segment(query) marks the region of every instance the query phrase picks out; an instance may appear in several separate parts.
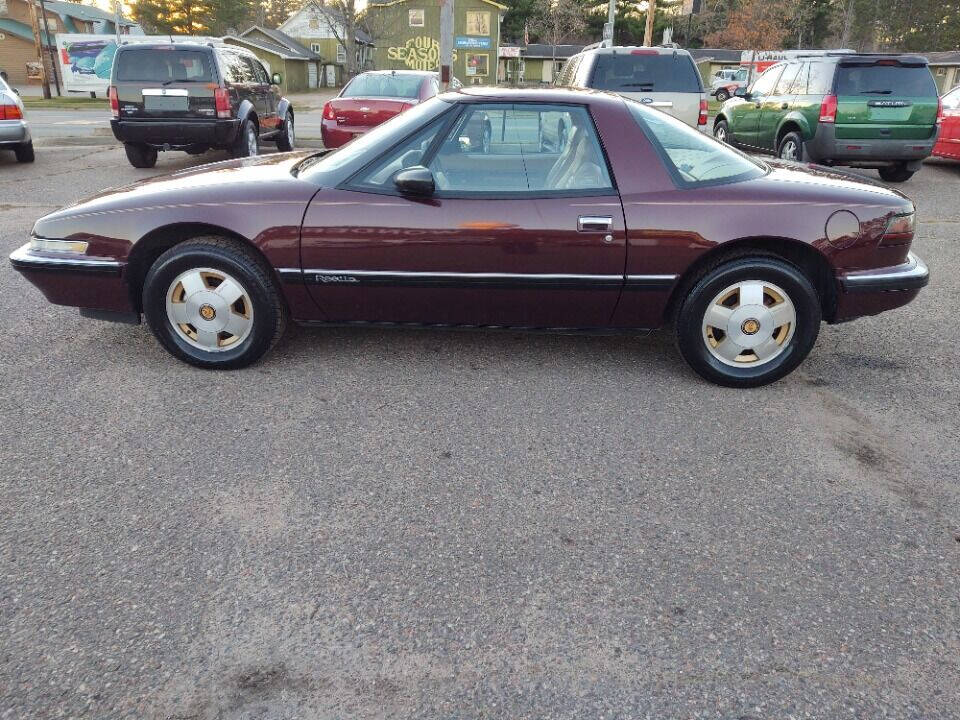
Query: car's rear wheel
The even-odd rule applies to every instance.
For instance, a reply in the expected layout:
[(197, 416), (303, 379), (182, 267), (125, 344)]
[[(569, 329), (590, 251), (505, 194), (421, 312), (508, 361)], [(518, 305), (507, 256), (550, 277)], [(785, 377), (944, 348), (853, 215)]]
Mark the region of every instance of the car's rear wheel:
[(30, 142), (15, 147), (15, 154), (17, 162), (22, 163), (30, 163), (34, 162), (35, 158), (34, 148), (31, 140)]
[(721, 118), (715, 124), (713, 133), (716, 140), (729, 144), (729, 128), (727, 122)]
[(246, 120), (243, 124), (235, 142), (231, 150), (231, 154), (237, 158), (257, 156), (259, 153), (259, 132), (256, 123), (250, 120)]
[(803, 142), (798, 132), (792, 131), (785, 134), (781, 139), (777, 150), (777, 154), (780, 159), (792, 161), (798, 161), (802, 159), (803, 151)]
[(295, 127), (293, 115), (288, 112), (285, 117), (281, 130), (277, 137), (277, 146), (280, 151), (290, 151), (294, 150), (295, 144)]
[(716, 99), (721, 102), (724, 102), (730, 98), (729, 92), (725, 89), (719, 89), (716, 94)]
[(804, 273), (794, 265), (773, 257), (757, 256), (739, 258), (718, 265), (707, 271), (693, 286), (683, 301), (676, 319), (677, 344), (683, 357), (696, 372), (709, 381), (731, 387), (754, 387), (770, 383), (787, 375), (800, 364), (810, 351), (818, 335), (821, 318), (821, 307), (816, 291)]
[(144, 282), (142, 297), (144, 314), (153, 333), (167, 350), (183, 361), (204, 368), (227, 369), (247, 366), (263, 356), (282, 336), (286, 323), (286, 310), (272, 270), (253, 250), (236, 241), (215, 237), (202, 237), (176, 245), (159, 257), (150, 269)]
[(908, 170), (903, 162), (892, 166), (878, 168), (879, 176), (885, 181), (890, 182), (904, 182), (908, 180), (914, 175), (914, 171)]
[(158, 154), (156, 149), (144, 144), (134, 143), (125, 143), (124, 148), (128, 160), (133, 167), (140, 168), (151, 168), (155, 166)]

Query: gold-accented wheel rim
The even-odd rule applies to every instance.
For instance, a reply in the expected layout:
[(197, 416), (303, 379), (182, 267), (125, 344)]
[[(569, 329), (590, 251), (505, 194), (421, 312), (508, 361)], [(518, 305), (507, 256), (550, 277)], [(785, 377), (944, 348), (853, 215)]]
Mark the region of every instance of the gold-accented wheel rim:
[(180, 274), (170, 285), (166, 297), (166, 307), (168, 319), (178, 336), (191, 345), (207, 352), (222, 352), (236, 347), (248, 337), (253, 327), (253, 306), (249, 294), (237, 280), (223, 271), (211, 268), (195, 268)]
[(755, 367), (771, 362), (785, 350), (794, 334), (797, 320), (795, 307), (785, 291), (774, 283), (758, 280), (746, 280), (729, 286), (715, 296), (705, 310), (702, 325), (703, 338), (708, 350), (718, 360), (733, 367)]

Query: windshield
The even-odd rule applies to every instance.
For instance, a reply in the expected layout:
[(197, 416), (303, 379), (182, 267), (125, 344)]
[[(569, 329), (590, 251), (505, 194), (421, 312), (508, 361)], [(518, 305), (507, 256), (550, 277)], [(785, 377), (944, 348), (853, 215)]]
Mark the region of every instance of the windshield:
[(365, 97), (414, 98), (418, 96), (423, 77), (418, 75), (397, 75), (376, 73), (360, 75), (348, 84), (342, 93), (341, 97)]
[(603, 53), (598, 55), (589, 86), (596, 89), (626, 92), (685, 92), (698, 93), (703, 90), (699, 74), (690, 57), (679, 53), (661, 54), (643, 54)]
[(115, 81), (162, 83), (171, 82), (213, 82), (209, 53), (202, 51), (147, 48), (123, 50), (119, 55), (115, 70)]
[(625, 99), (635, 121), (640, 125), (657, 148), (675, 179), (683, 187), (687, 187), (727, 183), (750, 179), (764, 175), (765, 167), (727, 145), (716, 140), (657, 110), (648, 108), (630, 99)]
[(937, 87), (927, 66), (913, 67), (894, 65), (840, 65), (836, 75), (835, 95), (840, 96), (865, 95), (892, 95), (908, 97), (937, 97)]
[(436, 96), (394, 117), (352, 140), (337, 150), (321, 156), (313, 156), (300, 166), (298, 174), (308, 180), (315, 180), (318, 175), (336, 171), (356, 161), (358, 168), (375, 158), (377, 154), (376, 148), (382, 145), (382, 152), (408, 136), (420, 127), (452, 107), (450, 103), (443, 101)]

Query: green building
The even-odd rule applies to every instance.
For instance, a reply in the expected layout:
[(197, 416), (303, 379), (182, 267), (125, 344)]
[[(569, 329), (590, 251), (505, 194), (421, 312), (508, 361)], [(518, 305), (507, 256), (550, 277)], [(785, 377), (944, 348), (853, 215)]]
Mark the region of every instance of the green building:
[[(390, 2), (369, 3), (363, 22), (371, 34), (375, 47), (373, 54), (374, 66), (378, 69), (438, 70), (440, 62), (440, 0), (394, 0)], [(464, 84), (495, 84), (497, 80), (501, 19), (507, 7), (492, 0), (456, 0), (454, 14), (454, 50), (453, 75)]]

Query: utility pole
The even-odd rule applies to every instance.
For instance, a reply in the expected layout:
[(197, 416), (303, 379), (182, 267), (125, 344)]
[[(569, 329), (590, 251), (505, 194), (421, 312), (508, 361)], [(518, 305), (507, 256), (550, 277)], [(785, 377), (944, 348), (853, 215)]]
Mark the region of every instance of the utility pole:
[(653, 42), (653, 35), (656, 0), (647, 0), (648, 4), (646, 22), (644, 41), (644, 46), (652, 46)]
[(44, 31), (47, 39), (49, 52), (51, 61), (51, 69), (53, 73), (53, 77), (58, 96), (62, 95), (59, 79), (59, 75), (57, 71), (57, 58), (56, 49), (53, 45), (53, 39), (50, 33), (49, 28), (44, 0), (40, 0), (40, 4), (41, 14), (43, 19)]
[(613, 46), (614, 28), (616, 12), (616, 0), (609, 0), (608, 5), (608, 19), (603, 29), (603, 44), (607, 46)]
[(439, 43), (441, 86), (444, 91), (448, 89), (452, 75), (452, 71), (454, 36), (454, 0), (440, 0), (440, 36)]
[(37, 5), (32, 1), (30, 2), (31, 14), (31, 23), (35, 41), (37, 55), (40, 65), (42, 92), (44, 99), (50, 99), (51, 95), (44, 59), (43, 41), (42, 39), (39, 20), (37, 14)]

